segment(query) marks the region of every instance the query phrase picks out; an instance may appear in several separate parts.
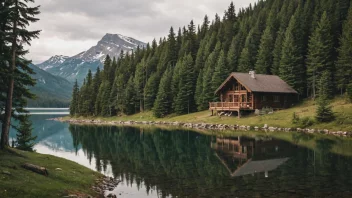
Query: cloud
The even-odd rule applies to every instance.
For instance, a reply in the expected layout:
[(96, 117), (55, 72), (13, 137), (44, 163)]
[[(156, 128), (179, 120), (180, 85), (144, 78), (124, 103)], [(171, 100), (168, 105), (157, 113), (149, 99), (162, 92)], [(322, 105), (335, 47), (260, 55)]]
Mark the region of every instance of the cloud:
[[(217, 12), (221, 16), (227, 8), (231, 1), (229, 0), (137, 0), (36, 0), (35, 5), (41, 5), (40, 21), (31, 25), (30, 29), (35, 30), (40, 29), (42, 32), (39, 39), (32, 42), (28, 57), (36, 63), (44, 61), (52, 56), (61, 54), (71, 56), (85, 50), (94, 45), (107, 33), (118, 33), (135, 38), (144, 42), (150, 42), (155, 38), (167, 36), (170, 27), (172, 26), (176, 29), (183, 26), (187, 26), (192, 19), (196, 24), (200, 24), (206, 14), (212, 19)], [(239, 8), (254, 2), (256, 0), (235, 0), (235, 6)]]

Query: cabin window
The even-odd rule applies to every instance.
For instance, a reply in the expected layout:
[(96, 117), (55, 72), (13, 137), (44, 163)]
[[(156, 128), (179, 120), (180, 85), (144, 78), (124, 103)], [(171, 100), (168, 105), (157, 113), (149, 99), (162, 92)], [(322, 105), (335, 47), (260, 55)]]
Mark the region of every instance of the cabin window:
[(274, 95), (274, 102), (280, 102), (280, 97), (276, 95), (275, 97)]
[(262, 102), (266, 102), (267, 101), (267, 97), (265, 96), (266, 95), (262, 96)]

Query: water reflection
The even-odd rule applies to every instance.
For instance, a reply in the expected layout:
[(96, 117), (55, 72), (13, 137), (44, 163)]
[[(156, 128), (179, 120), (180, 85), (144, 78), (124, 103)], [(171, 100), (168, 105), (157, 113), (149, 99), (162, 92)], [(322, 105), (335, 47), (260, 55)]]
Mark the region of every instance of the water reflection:
[[(246, 137), (219, 137), (203, 135), (189, 131), (167, 131), (159, 129), (142, 129), (126, 127), (107, 127), (71, 126), (70, 130), (76, 147), (82, 146), (87, 155), (88, 159), (96, 159), (96, 169), (103, 172), (110, 166), (114, 176), (123, 179), (125, 184), (136, 185), (137, 189), (144, 187), (148, 193), (153, 189), (162, 197), (257, 197), (345, 197), (350, 197), (352, 193), (350, 188), (352, 181), (351, 158), (330, 153), (335, 143), (332, 139), (316, 139), (316, 150), (311, 150), (286, 141), (264, 136)], [(117, 189), (116, 193), (122, 192)]]
[[(36, 148), (37, 152), (58, 156), (74, 161), (92, 169), (124, 180), (114, 191), (120, 197), (318, 197), (352, 197), (352, 141), (348, 139), (292, 133), (266, 135), (250, 133), (229, 136), (205, 135), (190, 131), (176, 130), (166, 130), (154, 128), (143, 129), (130, 127), (80, 126), (45, 120), (53, 116), (42, 115), (31, 116), (34, 124), (34, 135), (38, 136)], [(16, 137), (13, 130), (10, 137)]]
[(215, 150), (215, 154), (228, 171), (231, 177), (236, 177), (246, 175), (253, 175), (259, 173), (264, 173), (267, 178), (269, 175), (269, 171), (274, 170), (287, 161), (291, 155), (290, 151), (292, 151), (289, 145), (284, 145), (282, 141), (273, 140), (272, 138), (261, 140), (257, 140), (249, 138), (244, 137), (240, 137), (226, 138), (216, 137), (216, 143), (211, 142), (211, 147)]

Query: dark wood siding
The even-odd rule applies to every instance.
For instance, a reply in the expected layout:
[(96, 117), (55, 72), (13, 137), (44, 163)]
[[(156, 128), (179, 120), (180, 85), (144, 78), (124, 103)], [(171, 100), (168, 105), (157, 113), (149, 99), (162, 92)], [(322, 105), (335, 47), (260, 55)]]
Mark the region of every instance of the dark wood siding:
[(274, 109), (284, 109), (289, 107), (297, 101), (296, 98), (298, 96), (296, 96), (292, 94), (269, 93), (254, 93), (255, 97), (254, 95), (254, 108), (257, 109), (261, 109), (265, 107), (270, 107)]

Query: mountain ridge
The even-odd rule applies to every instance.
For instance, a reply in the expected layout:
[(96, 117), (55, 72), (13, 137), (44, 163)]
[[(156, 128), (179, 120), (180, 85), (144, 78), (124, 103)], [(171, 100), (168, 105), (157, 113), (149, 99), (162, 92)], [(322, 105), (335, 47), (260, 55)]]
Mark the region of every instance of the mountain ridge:
[(48, 60), (36, 65), (41, 69), (56, 76), (64, 78), (73, 83), (76, 79), (81, 85), (89, 70), (91, 70), (94, 74), (98, 67), (102, 69), (103, 67), (103, 63), (107, 55), (109, 55), (112, 57), (118, 57), (122, 51), (126, 52), (130, 52), (138, 47), (144, 48), (146, 44), (134, 38), (125, 36), (121, 34), (116, 34), (106, 33), (102, 38), (102, 39), (98, 41), (96, 45), (91, 47), (87, 50), (70, 57), (69, 56), (57, 55), (50, 57)]
[(36, 73), (31, 76), (36, 80), (36, 84), (34, 87), (30, 87), (30, 91), (36, 95), (37, 99), (28, 101), (28, 106), (31, 107), (68, 107), (71, 99), (72, 91), (73, 84), (67, 80), (63, 78), (53, 75), (47, 72), (32, 64), (31, 63), (30, 67)]

